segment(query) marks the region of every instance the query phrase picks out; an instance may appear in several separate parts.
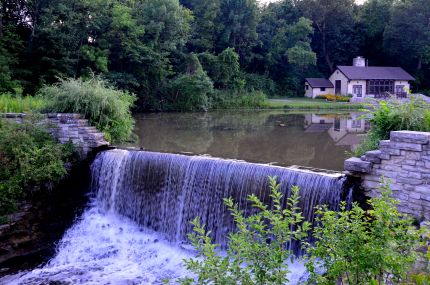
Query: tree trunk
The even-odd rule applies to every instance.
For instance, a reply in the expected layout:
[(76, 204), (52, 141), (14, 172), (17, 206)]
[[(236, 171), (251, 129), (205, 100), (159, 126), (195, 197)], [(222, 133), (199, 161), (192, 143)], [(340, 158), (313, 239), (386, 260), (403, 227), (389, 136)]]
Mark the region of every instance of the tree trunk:
[(325, 22), (324, 22), (322, 30), (322, 34), (323, 48), (323, 54), (326, 62), (328, 66), (331, 73), (335, 72), (334, 71), (333, 68), (333, 64), (328, 53), (327, 49), (327, 45), (326, 41), (327, 41), (326, 37), (326, 33)]
[(422, 68), (422, 57), (421, 55), (418, 59), (416, 70), (417, 75), (421, 70)]

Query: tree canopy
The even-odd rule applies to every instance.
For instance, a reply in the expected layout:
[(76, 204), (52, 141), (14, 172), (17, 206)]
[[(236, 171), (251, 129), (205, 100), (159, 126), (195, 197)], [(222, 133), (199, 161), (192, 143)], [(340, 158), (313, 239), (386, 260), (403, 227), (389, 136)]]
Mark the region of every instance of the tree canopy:
[[(161, 110), (172, 108), (178, 95), (194, 97), (188, 102), (198, 102), (189, 109), (197, 109), (210, 103), (213, 90), (232, 90), (243, 92), (257, 89), (269, 95), (288, 96), (302, 96), (304, 77), (327, 76), (339, 65), (350, 65), (354, 56), (363, 55), (374, 65), (401, 66), (418, 79), (414, 84), (415, 91), (430, 90), (430, 0), (370, 0), (359, 6), (352, 0), (284, 0), (264, 5), (256, 0), (61, 0), (6, 0), (0, 2), (0, 92), (35, 94), (43, 85), (57, 82), (62, 78), (89, 78), (95, 74), (108, 80), (117, 87), (136, 94), (138, 98), (137, 106), (142, 109)], [(194, 62), (195, 71), (190, 72), (190, 61)], [(188, 89), (180, 85), (193, 82)], [(196, 101), (197, 95), (205, 95)]]

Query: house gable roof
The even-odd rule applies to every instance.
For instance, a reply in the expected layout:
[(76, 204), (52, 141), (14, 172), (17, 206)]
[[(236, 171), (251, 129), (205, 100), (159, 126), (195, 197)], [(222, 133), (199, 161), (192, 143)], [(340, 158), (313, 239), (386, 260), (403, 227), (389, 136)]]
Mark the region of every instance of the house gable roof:
[(307, 78), (305, 79), (312, 88), (316, 88), (320, 87), (327, 88), (334, 88), (333, 84), (327, 79), (323, 78)]
[(384, 67), (368, 66), (364, 67), (352, 66), (337, 66), (338, 70), (342, 72), (348, 79), (353, 80), (368, 80), (373, 79), (396, 80), (403, 80), (407, 81), (416, 80), (412, 76), (400, 67)]

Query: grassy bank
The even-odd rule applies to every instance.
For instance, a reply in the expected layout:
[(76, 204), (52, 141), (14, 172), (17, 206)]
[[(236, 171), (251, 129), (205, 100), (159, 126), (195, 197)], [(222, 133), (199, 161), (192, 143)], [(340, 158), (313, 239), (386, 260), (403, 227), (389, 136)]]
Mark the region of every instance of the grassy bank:
[(303, 98), (289, 98), (287, 99), (270, 99), (263, 102), (260, 106), (261, 108), (272, 109), (280, 109), (313, 110), (356, 110), (363, 109), (365, 105), (358, 103), (332, 102), (327, 102), (327, 101), (311, 99)]

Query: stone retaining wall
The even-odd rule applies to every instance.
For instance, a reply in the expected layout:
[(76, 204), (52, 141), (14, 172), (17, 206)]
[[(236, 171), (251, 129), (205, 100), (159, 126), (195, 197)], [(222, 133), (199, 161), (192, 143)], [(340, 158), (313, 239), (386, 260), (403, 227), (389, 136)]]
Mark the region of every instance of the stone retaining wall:
[(349, 175), (358, 176), (362, 179), (362, 185), (368, 197), (374, 197), (378, 195), (382, 176), (391, 181), (391, 188), (393, 192), (393, 197), (399, 199), (400, 203), (398, 207), (401, 212), (414, 215), (418, 220), (430, 220), (430, 133), (424, 132), (402, 131), (393, 131), (390, 136), (390, 140), (380, 141), (380, 150), (370, 151), (360, 158), (351, 158), (345, 161), (345, 169)]
[[(72, 142), (75, 146), (82, 159), (84, 159), (95, 149), (108, 146), (109, 144), (105, 139), (103, 134), (94, 127), (90, 126), (88, 120), (82, 119), (80, 114), (73, 114), (60, 113), (56, 114), (45, 114), (40, 120), (41, 123), (48, 123), (48, 128), (52, 135), (61, 143)], [(0, 118), (21, 122), (26, 118), (26, 114), (12, 113), (7, 113), (5, 114), (0, 114)]]

